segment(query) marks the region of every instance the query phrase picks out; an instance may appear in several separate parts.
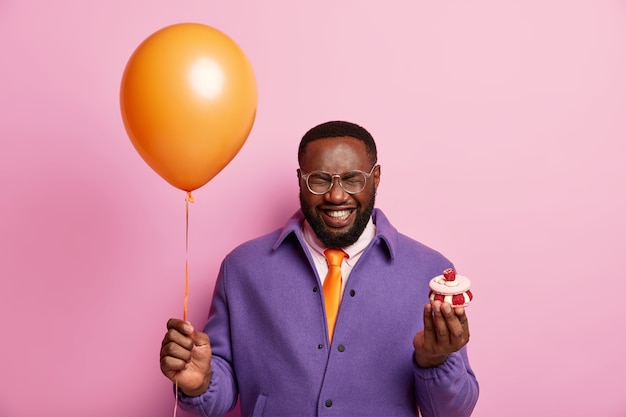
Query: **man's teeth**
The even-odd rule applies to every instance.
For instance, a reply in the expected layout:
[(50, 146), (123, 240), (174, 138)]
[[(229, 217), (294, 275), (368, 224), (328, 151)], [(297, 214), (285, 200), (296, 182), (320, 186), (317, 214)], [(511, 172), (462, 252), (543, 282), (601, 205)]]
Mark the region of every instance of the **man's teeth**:
[(337, 218), (346, 218), (349, 216), (350, 212), (350, 210), (341, 210), (339, 211), (328, 211), (327, 213), (330, 217)]

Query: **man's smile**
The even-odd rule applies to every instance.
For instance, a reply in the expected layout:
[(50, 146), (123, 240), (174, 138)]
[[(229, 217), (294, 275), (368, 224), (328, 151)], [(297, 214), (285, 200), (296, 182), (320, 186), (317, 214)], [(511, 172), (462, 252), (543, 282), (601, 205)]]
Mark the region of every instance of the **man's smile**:
[(324, 221), (327, 226), (334, 228), (340, 228), (345, 227), (349, 225), (353, 222), (354, 213), (355, 209), (342, 209), (338, 210), (326, 209), (321, 209), (320, 212)]

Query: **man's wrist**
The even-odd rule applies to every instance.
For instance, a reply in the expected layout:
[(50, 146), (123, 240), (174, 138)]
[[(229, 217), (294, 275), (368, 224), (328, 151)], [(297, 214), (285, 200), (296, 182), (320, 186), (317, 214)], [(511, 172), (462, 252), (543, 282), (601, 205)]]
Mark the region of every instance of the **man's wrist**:
[(447, 359), (449, 355), (441, 355), (433, 356), (426, 358), (418, 356), (415, 352), (414, 359), (416, 364), (421, 368), (433, 368), (438, 366), (444, 363)]
[(207, 377), (201, 386), (195, 389), (184, 389), (181, 387), (179, 387), (179, 390), (185, 395), (189, 397), (194, 397), (199, 396), (206, 392), (210, 384), (210, 377)]

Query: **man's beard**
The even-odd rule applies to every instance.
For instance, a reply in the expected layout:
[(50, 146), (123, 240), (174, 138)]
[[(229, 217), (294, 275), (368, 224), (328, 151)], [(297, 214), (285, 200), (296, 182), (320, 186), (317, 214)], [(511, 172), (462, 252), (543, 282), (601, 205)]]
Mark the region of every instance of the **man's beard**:
[(373, 194), (362, 211), (360, 210), (362, 206), (357, 206), (355, 220), (353, 224), (347, 232), (341, 233), (334, 232), (326, 226), (322, 219), (316, 215), (315, 208), (307, 207), (302, 200), (302, 190), (300, 196), (301, 209), (305, 218), (311, 226), (316, 235), (326, 248), (342, 248), (347, 247), (355, 243), (360, 237), (368, 223), (374, 208), (375, 199), (375, 195)]

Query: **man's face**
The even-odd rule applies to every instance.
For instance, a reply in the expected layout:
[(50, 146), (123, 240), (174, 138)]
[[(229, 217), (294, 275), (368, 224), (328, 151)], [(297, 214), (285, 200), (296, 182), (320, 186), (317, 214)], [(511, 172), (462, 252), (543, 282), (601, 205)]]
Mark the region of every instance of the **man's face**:
[[(332, 187), (327, 193), (320, 195), (315, 195), (308, 190), (306, 183), (303, 179), (299, 180), (301, 208), (305, 217), (322, 243), (327, 247), (339, 248), (349, 246), (357, 241), (367, 224), (374, 208), (375, 194), (380, 178), (380, 170), (378, 166), (366, 182), (364, 190), (356, 194), (348, 194), (335, 180)], [(305, 174), (315, 171), (324, 171), (333, 175), (358, 170), (369, 173), (373, 166), (368, 156), (365, 144), (359, 140), (351, 137), (316, 139), (307, 145), (301, 164), (301, 174)]]

